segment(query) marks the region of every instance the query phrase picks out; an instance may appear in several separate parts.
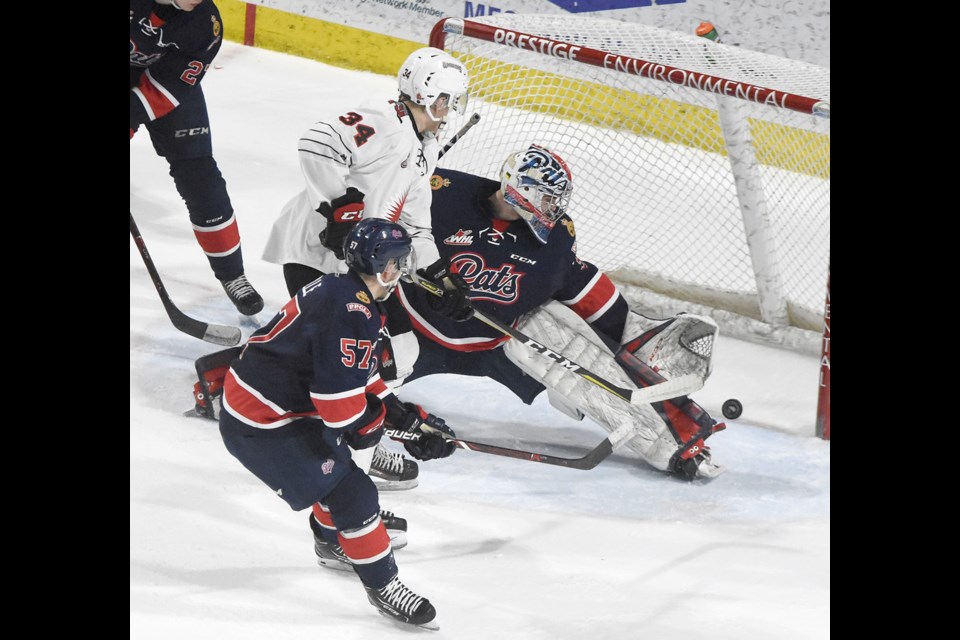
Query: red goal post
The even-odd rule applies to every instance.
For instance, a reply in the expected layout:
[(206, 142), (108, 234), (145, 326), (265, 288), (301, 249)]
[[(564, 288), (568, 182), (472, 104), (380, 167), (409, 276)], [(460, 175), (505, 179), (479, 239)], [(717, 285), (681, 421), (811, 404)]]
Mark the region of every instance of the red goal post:
[(579, 253), (609, 273), (636, 309), (663, 317), (682, 311), (712, 315), (726, 334), (820, 356), (825, 290), (829, 270), (830, 69), (713, 42), (690, 34), (677, 33), (641, 24), (563, 15), (498, 14), (472, 19), (443, 19), (433, 27), (429, 45), (444, 49), (466, 64), (471, 77), (468, 111), (482, 117), (464, 144), (455, 145), (439, 165), (495, 179), (505, 155), (532, 142), (557, 151), (571, 165), (575, 187), (570, 206), (578, 231)]

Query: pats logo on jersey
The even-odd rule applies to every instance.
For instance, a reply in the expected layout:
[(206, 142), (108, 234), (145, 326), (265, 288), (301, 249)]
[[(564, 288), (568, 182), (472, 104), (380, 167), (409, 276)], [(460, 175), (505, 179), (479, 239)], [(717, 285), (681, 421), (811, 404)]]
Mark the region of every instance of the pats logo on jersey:
[(444, 244), (453, 245), (468, 245), (473, 243), (472, 230), (467, 230), (459, 229), (456, 233), (448, 237), (443, 240)]
[(561, 224), (563, 224), (567, 229), (571, 237), (576, 237), (576, 235), (573, 221), (570, 219), (561, 220)]
[(360, 291), (356, 293), (356, 298), (365, 304), (370, 304), (370, 299), (368, 295), (364, 292)]
[(463, 252), (451, 257), (451, 263), (469, 285), (471, 301), (486, 300), (502, 304), (513, 304), (519, 297), (520, 281), (526, 274), (514, 265), (509, 263), (502, 264), (498, 267), (487, 263), (482, 255), (467, 252)]
[(441, 176), (435, 174), (430, 177), (430, 186), (433, 191), (438, 190), (443, 187), (447, 187), (450, 186), (450, 180), (441, 177)]
[[(349, 302), (346, 306), (348, 312), (353, 311), (357, 311), (361, 312), (365, 315), (367, 319), (371, 319), (372, 315), (370, 311), (366, 306), (353, 302)], [(357, 296), (366, 295), (361, 293)]]

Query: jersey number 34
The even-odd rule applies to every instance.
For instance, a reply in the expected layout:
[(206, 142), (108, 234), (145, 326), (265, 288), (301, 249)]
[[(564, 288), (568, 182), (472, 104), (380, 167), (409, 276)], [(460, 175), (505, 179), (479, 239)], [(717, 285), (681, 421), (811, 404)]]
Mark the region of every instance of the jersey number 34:
[(354, 136), (354, 140), (357, 147), (363, 146), (376, 132), (374, 128), (363, 124), (359, 124), (363, 118), (361, 115), (354, 112), (349, 112), (338, 119), (344, 124), (349, 126), (354, 125), (357, 132)]

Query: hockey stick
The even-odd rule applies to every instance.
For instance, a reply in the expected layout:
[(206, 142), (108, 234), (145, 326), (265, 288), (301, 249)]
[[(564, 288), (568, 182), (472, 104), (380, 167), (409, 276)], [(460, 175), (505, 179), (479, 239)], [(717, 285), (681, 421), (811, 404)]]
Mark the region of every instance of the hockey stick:
[(130, 231), (172, 324), (179, 330), (187, 334), (205, 341), (224, 346), (233, 346), (239, 343), (241, 336), (241, 330), (236, 327), (214, 324), (209, 324), (187, 316), (177, 308), (167, 294), (159, 274), (141, 236), (131, 212), (130, 217)]
[(465, 135), (467, 131), (477, 123), (480, 119), (479, 113), (474, 113), (468, 121), (448, 142), (438, 154), (438, 160), (463, 136)]
[[(565, 458), (542, 453), (532, 452), (454, 438), (443, 432), (432, 428), (424, 423), (421, 428), (426, 432), (441, 436), (444, 440), (462, 449), (564, 467), (581, 470), (591, 470), (610, 455), (615, 447), (619, 445), (622, 441), (633, 435), (633, 426), (629, 424), (622, 425), (596, 446), (580, 458)], [(385, 435), (399, 441), (403, 441), (403, 436), (408, 432), (386, 429)]]
[[(694, 373), (687, 374), (639, 389), (624, 388), (609, 381), (533, 339), (514, 328), (484, 314), (474, 307), (474, 317), (512, 338), (517, 340), (540, 354), (553, 360), (568, 370), (631, 404), (649, 404), (674, 398), (683, 395), (688, 395), (702, 388), (704, 381), (702, 377)], [(441, 287), (414, 274), (413, 281), (433, 295), (442, 297), (444, 293)]]

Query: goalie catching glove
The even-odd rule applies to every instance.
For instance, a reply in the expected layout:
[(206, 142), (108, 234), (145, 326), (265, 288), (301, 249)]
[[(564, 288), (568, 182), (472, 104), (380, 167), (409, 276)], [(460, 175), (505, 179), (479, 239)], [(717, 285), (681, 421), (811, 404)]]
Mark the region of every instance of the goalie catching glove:
[(327, 226), (320, 232), (319, 237), (322, 245), (333, 252), (339, 260), (344, 260), (343, 241), (349, 232), (362, 218), (364, 207), (363, 201), (365, 194), (354, 187), (348, 187), (345, 194), (335, 199), (331, 202), (322, 202), (316, 210), (327, 219)]
[(418, 270), (417, 274), (422, 278), (431, 282), (444, 290), (443, 296), (430, 296), (428, 303), (433, 310), (457, 322), (463, 322), (473, 317), (474, 313), (469, 297), (470, 289), (463, 277), (455, 271), (448, 258), (441, 258), (424, 269)]
[(423, 461), (450, 456), (456, 449), (456, 445), (448, 441), (444, 436), (455, 438), (455, 433), (446, 425), (444, 420), (426, 412), (422, 407), (416, 404), (396, 402), (387, 411), (385, 422), (387, 427), (386, 434), (391, 438), (402, 443), (409, 454), (419, 460)]

